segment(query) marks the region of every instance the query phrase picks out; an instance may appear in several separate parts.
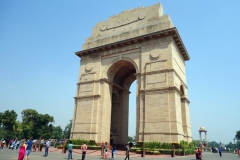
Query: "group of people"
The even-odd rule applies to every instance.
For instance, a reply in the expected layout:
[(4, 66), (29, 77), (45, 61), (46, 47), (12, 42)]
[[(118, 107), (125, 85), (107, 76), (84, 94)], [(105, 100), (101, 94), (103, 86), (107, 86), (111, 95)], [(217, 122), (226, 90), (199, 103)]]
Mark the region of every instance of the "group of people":
[[(29, 158), (29, 156), (30, 154), (33, 149), (34, 143), (31, 138), (27, 140), (25, 139), (20, 140), (20, 146), (19, 146), (20, 148), (19, 149), (18, 160), (25, 160), (23, 159), (28, 160)], [(45, 153), (44, 155), (45, 157), (48, 156), (48, 149), (50, 145), (50, 143), (47, 139), (45, 142)]]
[[(108, 159), (109, 154), (107, 142), (103, 143), (102, 142), (101, 149), (101, 153), (102, 159)], [(116, 150), (116, 145), (115, 147), (113, 144), (112, 149), (111, 159), (115, 160)]]
[[(34, 144), (31, 138), (27, 140), (25, 139), (23, 139), (21, 143), (18, 157), (18, 160), (24, 160), (24, 156), (25, 158), (25, 160), (28, 160), (29, 158), (30, 153), (32, 150), (32, 148)], [(46, 139), (45, 154), (44, 156), (48, 156), (48, 150), (50, 142), (47, 140)]]
[[(105, 143), (102, 143), (101, 148), (101, 153), (102, 159), (108, 159), (109, 153), (108, 149), (108, 145), (106, 141)], [(126, 153), (125, 156), (126, 154), (125, 160), (128, 158), (128, 160), (131, 158), (129, 158), (130, 154), (130, 149), (133, 145), (132, 141), (131, 143), (125, 145), (125, 149)], [(116, 156), (116, 147), (117, 146), (113, 145), (112, 146), (111, 158), (109, 159), (115, 160)]]
[(15, 151), (17, 148), (18, 150), (19, 145), (21, 142), (21, 140), (15, 139), (13, 139), (9, 140), (9, 139), (5, 141), (3, 138), (0, 142), (1, 151), (3, 151), (4, 145), (7, 146), (5, 147), (11, 149)]
[[(200, 147), (199, 147), (195, 149), (196, 159), (197, 160), (201, 160), (202, 158), (202, 151)], [(213, 148), (213, 146), (211, 149), (213, 153), (219, 153), (219, 156), (222, 157), (222, 148), (221, 147), (217, 148), (218, 147)], [(239, 148), (237, 152), (239, 157), (240, 159), (240, 150)]]
[[(71, 140), (70, 139), (68, 146), (68, 160), (73, 159), (72, 156), (73, 145)], [(82, 160), (86, 160), (85, 159), (87, 148), (86, 142), (85, 141), (81, 147), (82, 153)]]

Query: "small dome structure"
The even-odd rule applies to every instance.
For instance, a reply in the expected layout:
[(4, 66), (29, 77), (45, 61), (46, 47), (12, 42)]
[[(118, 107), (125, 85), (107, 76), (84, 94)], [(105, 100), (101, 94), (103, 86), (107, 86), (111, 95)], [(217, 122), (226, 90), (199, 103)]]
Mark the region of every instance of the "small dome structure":
[(205, 133), (205, 137), (204, 144), (205, 146), (208, 146), (207, 133), (207, 131), (204, 126), (201, 126), (199, 130), (200, 140), (200, 145), (202, 145), (203, 143), (201, 133), (204, 132)]
[(199, 132), (207, 132), (207, 131), (203, 125), (201, 128), (200, 126)]

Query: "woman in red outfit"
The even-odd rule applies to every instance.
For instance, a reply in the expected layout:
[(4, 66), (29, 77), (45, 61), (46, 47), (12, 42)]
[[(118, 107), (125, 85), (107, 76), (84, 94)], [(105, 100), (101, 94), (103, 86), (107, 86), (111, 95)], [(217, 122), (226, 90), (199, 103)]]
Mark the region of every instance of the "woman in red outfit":
[(20, 147), (19, 153), (18, 160), (23, 160), (24, 158), (25, 153), (26, 149), (27, 144), (26, 146), (25, 142), (26, 143), (25, 139), (23, 139), (21, 144)]

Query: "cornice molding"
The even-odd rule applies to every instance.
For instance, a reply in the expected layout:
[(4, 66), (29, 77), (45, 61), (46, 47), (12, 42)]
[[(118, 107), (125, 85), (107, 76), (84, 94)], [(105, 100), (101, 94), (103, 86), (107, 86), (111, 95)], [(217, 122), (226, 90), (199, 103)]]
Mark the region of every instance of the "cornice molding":
[(78, 99), (89, 98), (100, 98), (102, 96), (100, 95), (88, 95), (86, 96), (78, 96), (74, 97), (74, 99)]
[(134, 49), (143, 47), (144, 46), (157, 44), (161, 43), (174, 41), (182, 55), (185, 61), (190, 59), (190, 58), (186, 49), (176, 28), (177, 27), (173, 27), (173, 28), (155, 32), (148, 34), (132, 38), (116, 42), (105, 45), (100, 46), (84, 50), (76, 52), (74, 53), (78, 56), (83, 60), (89, 59), (90, 58), (94, 59), (97, 58), (97, 59), (103, 56), (117, 53)]

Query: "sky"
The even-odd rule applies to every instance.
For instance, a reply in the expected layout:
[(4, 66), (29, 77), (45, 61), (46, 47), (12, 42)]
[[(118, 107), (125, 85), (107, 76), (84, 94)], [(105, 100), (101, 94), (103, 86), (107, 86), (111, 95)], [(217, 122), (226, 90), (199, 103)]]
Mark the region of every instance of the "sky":
[[(74, 97), (76, 93), (80, 62), (80, 58), (75, 55), (75, 52), (80, 51), (86, 38), (90, 36), (92, 29), (97, 23), (108, 19), (110, 16), (115, 15), (125, 10), (132, 9), (142, 6), (147, 7), (159, 2), (155, 0), (100, 0), (90, 1), (74, 0), (70, 1), (44, 0), (39, 1), (25, 0), (20, 1), (8, 0), (0, 0), (0, 113), (9, 110), (15, 110), (18, 115), (18, 120), (21, 120), (21, 111), (25, 109), (34, 109), (39, 113), (54, 116), (55, 121), (54, 125), (64, 128), (73, 117), (74, 103)], [(163, 11), (170, 16), (179, 33), (184, 44), (190, 56), (190, 60), (186, 62), (186, 66), (188, 93), (190, 104), (190, 117), (193, 139), (198, 141), (199, 137), (198, 129), (202, 126), (206, 127), (209, 141), (221, 142), (227, 144), (233, 141), (236, 131), (240, 130), (239, 121), (240, 105), (240, 64), (239, 41), (240, 33), (239, 27), (240, 25), (240, 0), (223, 1), (213, 0), (201, 0), (196, 1), (188, 0), (162, 0)], [(129, 110), (132, 119), (129, 125), (129, 136), (135, 136), (135, 125), (136, 104), (135, 81), (131, 87)]]

